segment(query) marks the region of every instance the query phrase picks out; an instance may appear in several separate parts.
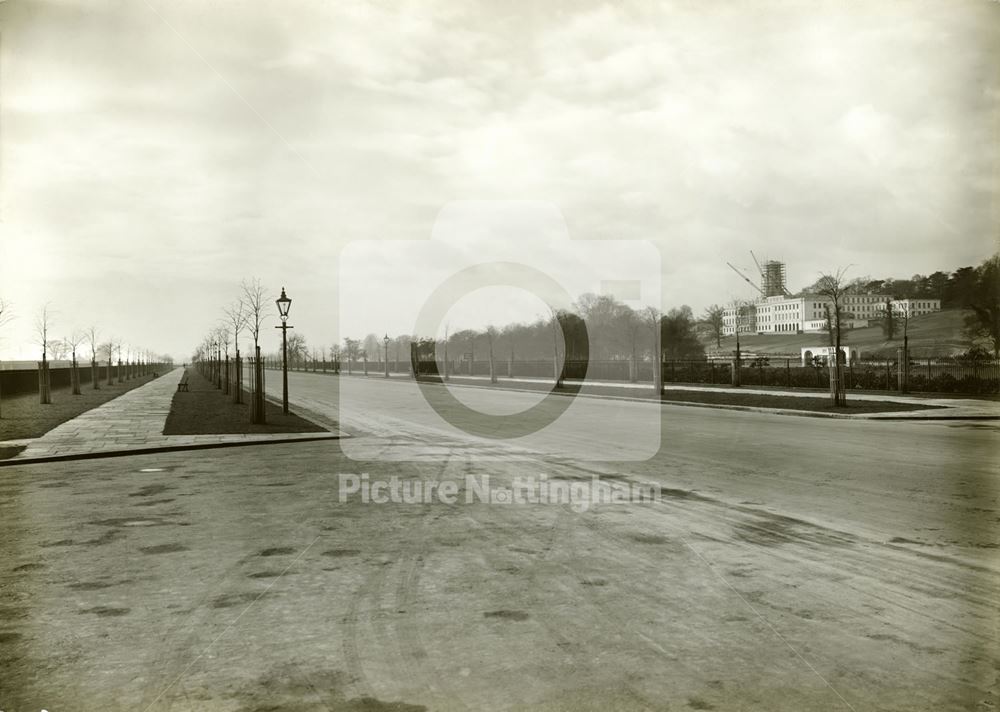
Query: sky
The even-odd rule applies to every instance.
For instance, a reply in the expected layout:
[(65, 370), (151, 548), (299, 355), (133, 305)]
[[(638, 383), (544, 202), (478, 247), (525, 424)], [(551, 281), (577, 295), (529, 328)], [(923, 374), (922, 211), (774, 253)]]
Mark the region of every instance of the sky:
[[(312, 346), (370, 332), (411, 333), (422, 302), (445, 272), (479, 260), (499, 243), (526, 266), (547, 270), (573, 295), (652, 267), (659, 281), (641, 300), (665, 308), (687, 303), (696, 311), (752, 293), (725, 261), (752, 270), (750, 253), (785, 261), (793, 290), (814, 281), (819, 272), (851, 265), (849, 276), (904, 277), (978, 263), (997, 250), (1000, 220), (1000, 3), (991, 0), (819, 2), (402, 2), (4, 0), (0, 5), (0, 298), (12, 303), (15, 319), (0, 328), (0, 358), (36, 358), (33, 325), (40, 306), (49, 303), (57, 336), (91, 326), (140, 348), (187, 358), (240, 292), (240, 279), (258, 276), (275, 297), (284, 285), (293, 301), (291, 321)], [(452, 330), (532, 317), (545, 310), (544, 300), (522, 289), (491, 288), (469, 295), (448, 318)], [(477, 229), (476, 207), (556, 216), (557, 229), (524, 235)], [(451, 259), (443, 261), (434, 236), (457, 206), (468, 222)], [(558, 254), (584, 254), (572, 241), (602, 244), (581, 270), (559, 263)], [(268, 328), (263, 348), (272, 349), (278, 332)]]

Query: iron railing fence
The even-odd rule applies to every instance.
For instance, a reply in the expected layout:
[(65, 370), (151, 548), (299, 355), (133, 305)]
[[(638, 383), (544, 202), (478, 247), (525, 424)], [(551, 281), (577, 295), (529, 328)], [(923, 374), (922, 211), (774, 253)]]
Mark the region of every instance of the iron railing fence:
[[(948, 359), (911, 359), (904, 391), (921, 392), (991, 395), (1000, 393), (1000, 361), (971, 362)], [(796, 358), (745, 357), (741, 363), (740, 381), (742, 386), (829, 389), (829, 368), (825, 365), (804, 365)], [(562, 378), (572, 381), (652, 383), (654, 365), (648, 361), (638, 361), (632, 369), (628, 360), (570, 360), (562, 363)], [(669, 360), (662, 363), (663, 383), (671, 384), (732, 385), (734, 373), (733, 361), (728, 359), (702, 359), (698, 360)], [(899, 363), (892, 359), (870, 359), (851, 362), (844, 366), (846, 388), (880, 391), (900, 391)], [(385, 373), (385, 363), (380, 361), (335, 361), (319, 359), (289, 362), (289, 370), (300, 371), (378, 375)], [(554, 378), (555, 369), (552, 359), (525, 360), (498, 358), (493, 363), (498, 378)], [(453, 377), (470, 376), (484, 377), (490, 375), (490, 361), (449, 360), (447, 372)], [(417, 374), (427, 376), (444, 375), (444, 361), (417, 361)], [(410, 360), (389, 359), (389, 371), (396, 374), (412, 372)], [(266, 358), (266, 369), (281, 369), (281, 358)]]
[[(34, 368), (0, 369), (0, 394), (5, 397), (39, 392), (39, 364)], [(117, 382), (155, 373), (161, 374), (174, 366), (164, 363), (128, 364), (123, 362), (120, 366), (116, 363), (111, 366), (110, 375), (113, 381)], [(109, 378), (109, 369), (106, 361), (98, 363), (95, 370), (90, 361), (79, 360), (78, 365), (79, 384), (92, 387), (94, 374), (96, 370), (98, 386), (106, 384)], [(57, 365), (53, 362), (48, 362), (49, 380), (52, 389), (66, 388), (71, 385), (71, 365)], [(60, 360), (60, 364), (67, 363)]]

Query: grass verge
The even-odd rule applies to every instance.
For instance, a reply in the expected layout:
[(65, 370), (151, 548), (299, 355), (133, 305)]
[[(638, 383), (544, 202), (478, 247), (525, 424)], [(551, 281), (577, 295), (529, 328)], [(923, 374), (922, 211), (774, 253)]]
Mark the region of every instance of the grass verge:
[(33, 438), (39, 437), (55, 427), (154, 379), (149, 375), (113, 385), (102, 383), (97, 391), (89, 384), (81, 385), (81, 395), (72, 395), (70, 386), (52, 390), (52, 404), (41, 405), (38, 401), (38, 393), (31, 393), (3, 398), (0, 408), (0, 441)]
[[(676, 402), (711, 405), (729, 405), (797, 410), (813, 412), (855, 414), (902, 412), (918, 410), (941, 409), (940, 407), (918, 403), (907, 403), (891, 401), (852, 400), (851, 393), (847, 393), (848, 407), (833, 407), (829, 398), (821, 395), (809, 396), (768, 395), (751, 393), (733, 393), (722, 391), (698, 391), (675, 389), (666, 386), (661, 400), (665, 402)], [(573, 384), (568, 384), (554, 393), (570, 396), (580, 394), (655, 399), (652, 386), (647, 389), (623, 388)], [(505, 381), (502, 377), (497, 384), (489, 385), (482, 380), (466, 379), (451, 377), (449, 383), (497, 388), (510, 388), (547, 391), (552, 387), (550, 382)], [(440, 382), (440, 378), (420, 378), (425, 382)]]
[(174, 395), (164, 430), (164, 435), (180, 435), (292, 433), (327, 432), (325, 429), (292, 413), (284, 415), (280, 407), (270, 402), (266, 403), (266, 424), (252, 424), (248, 404), (233, 404), (231, 396), (225, 394), (195, 370), (187, 368), (189, 392), (179, 392)]

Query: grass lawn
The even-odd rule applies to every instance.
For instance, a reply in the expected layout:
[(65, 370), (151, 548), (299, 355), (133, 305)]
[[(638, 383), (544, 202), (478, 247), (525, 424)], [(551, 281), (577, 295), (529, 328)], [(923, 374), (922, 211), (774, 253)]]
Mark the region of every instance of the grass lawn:
[[(174, 396), (164, 430), (165, 435), (241, 434), (252, 433), (294, 433), (327, 432), (325, 429), (292, 413), (284, 416), (281, 407), (270, 402), (266, 403), (266, 424), (260, 425), (251, 423), (249, 404), (233, 404), (230, 394), (226, 395), (194, 369), (188, 368), (187, 372), (189, 383), (189, 392), (177, 392)], [(249, 402), (249, 395), (245, 394), (244, 400)]]
[[(910, 320), (908, 332), (911, 355), (915, 358), (949, 356), (965, 352), (973, 345), (964, 333), (964, 317), (970, 312), (960, 309), (947, 309), (939, 312), (915, 317)], [(740, 335), (741, 349), (748, 352), (763, 354), (788, 354), (798, 359), (801, 348), (828, 345), (829, 335), (824, 334), (780, 334), (763, 336), (754, 334)], [(902, 331), (891, 342), (885, 339), (881, 326), (874, 326), (844, 331), (844, 345), (859, 349), (862, 360), (875, 357), (895, 356), (896, 349), (902, 346)], [(735, 336), (722, 338), (721, 348), (717, 348), (714, 339), (703, 341), (707, 351), (720, 351), (727, 354), (735, 350)]]
[(70, 386), (52, 390), (52, 404), (40, 405), (37, 393), (22, 394), (3, 398), (0, 402), (0, 441), (39, 437), (58, 425), (152, 380), (154, 376), (148, 375), (110, 386), (102, 382), (99, 390), (94, 390), (89, 383), (81, 386), (81, 395), (72, 395)]

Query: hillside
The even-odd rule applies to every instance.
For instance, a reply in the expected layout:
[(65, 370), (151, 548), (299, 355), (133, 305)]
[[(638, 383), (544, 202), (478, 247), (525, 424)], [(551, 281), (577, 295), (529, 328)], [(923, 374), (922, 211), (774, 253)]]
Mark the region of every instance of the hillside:
[[(951, 356), (966, 352), (973, 343), (963, 335), (963, 319), (967, 311), (959, 309), (950, 309), (935, 313), (912, 318), (909, 327), (909, 342), (912, 356), (919, 358)], [(800, 348), (828, 344), (828, 334), (809, 333), (769, 336), (741, 335), (740, 340), (742, 350), (763, 354), (799, 356)], [(903, 345), (901, 332), (892, 342), (884, 338), (881, 327), (877, 325), (844, 332), (844, 342), (860, 350), (862, 359), (895, 354), (895, 350)], [(728, 354), (735, 350), (735, 336), (723, 338), (721, 349), (716, 349), (714, 340), (703, 341), (709, 355), (717, 351)]]

